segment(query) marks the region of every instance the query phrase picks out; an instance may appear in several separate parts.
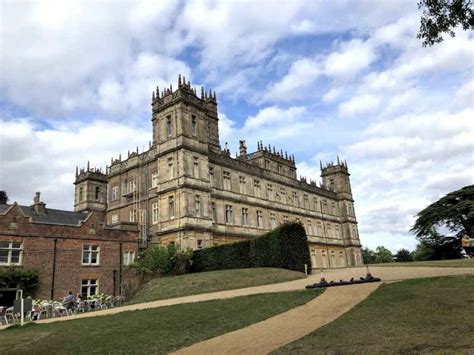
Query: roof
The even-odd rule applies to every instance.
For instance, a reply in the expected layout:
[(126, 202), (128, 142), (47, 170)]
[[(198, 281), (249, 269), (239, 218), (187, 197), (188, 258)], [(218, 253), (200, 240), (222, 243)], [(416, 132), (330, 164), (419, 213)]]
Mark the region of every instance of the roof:
[[(89, 213), (81, 212), (76, 212), (61, 210), (46, 208), (46, 214), (37, 214), (33, 207), (27, 206), (17, 205), (21, 210), (25, 216), (30, 217), (30, 221), (34, 223), (41, 223), (50, 224), (65, 225), (76, 226), (85, 221), (89, 215)], [(6, 204), (0, 204), (0, 213), (6, 213), (7, 211), (12, 205)]]

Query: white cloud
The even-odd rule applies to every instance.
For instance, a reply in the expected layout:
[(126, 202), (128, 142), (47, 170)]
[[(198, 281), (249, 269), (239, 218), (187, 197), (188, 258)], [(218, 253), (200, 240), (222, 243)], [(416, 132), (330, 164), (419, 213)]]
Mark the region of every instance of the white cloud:
[(379, 107), (380, 103), (380, 97), (373, 95), (362, 95), (358, 96), (354, 96), (349, 100), (340, 104), (339, 107), (339, 115), (343, 117), (349, 117), (360, 116), (372, 112)]

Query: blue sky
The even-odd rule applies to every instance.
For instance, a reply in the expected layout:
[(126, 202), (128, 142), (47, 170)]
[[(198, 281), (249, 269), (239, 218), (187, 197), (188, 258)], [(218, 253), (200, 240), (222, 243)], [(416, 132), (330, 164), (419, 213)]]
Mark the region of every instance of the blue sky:
[(444, 194), (474, 182), (473, 161), (474, 139), (473, 114), (473, 33), (458, 31), (457, 36), (431, 48), (423, 48), (416, 37), (420, 14), (415, 1), (229, 1), (95, 2), (88, 1), (2, 2), (0, 102), (1, 123), (0, 138), (0, 189), (5, 189), (12, 199), (27, 205), (38, 190), (50, 207), (72, 209), (74, 168), (90, 160), (92, 165), (105, 167), (111, 157), (147, 145), (151, 138), (150, 111), (151, 92), (155, 87), (176, 86), (177, 74), (185, 75), (197, 87), (202, 85), (217, 92), (220, 116), (221, 144), (228, 142), (232, 152), (236, 152), (239, 139), (246, 139), (250, 149), (254, 149), (258, 139), (296, 155), (299, 175), (319, 180), (319, 160), (334, 160), (337, 155), (348, 161), (362, 242), (372, 248), (382, 244), (393, 250), (403, 247), (414, 249), (415, 241), (409, 231), (415, 213)]

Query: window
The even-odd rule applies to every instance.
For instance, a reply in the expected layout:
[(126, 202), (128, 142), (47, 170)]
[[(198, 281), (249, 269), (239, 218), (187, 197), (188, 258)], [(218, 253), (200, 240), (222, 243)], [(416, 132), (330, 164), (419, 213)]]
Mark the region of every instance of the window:
[(212, 212), (212, 216), (213, 222), (217, 222), (217, 211), (215, 202), (212, 202), (211, 205)]
[(133, 179), (128, 182), (128, 190), (129, 194), (130, 192), (134, 192), (136, 189), (136, 181), (137, 180)]
[(268, 170), (270, 169), (270, 161), (269, 160), (265, 160), (265, 169), (269, 169)]
[(334, 237), (333, 236), (332, 228), (331, 224), (327, 223), (326, 224), (326, 236), (330, 238)]
[(214, 169), (213, 167), (209, 167), (209, 176), (210, 186), (213, 187), (214, 185)]
[(285, 188), (280, 188), (280, 192), (281, 200), (282, 203), (286, 203), (286, 193)]
[(335, 225), (335, 236), (336, 238), (340, 238), (340, 229), (338, 225)]
[(273, 188), (271, 184), (267, 184), (267, 199), (272, 200), (273, 198)]
[(241, 194), (246, 194), (246, 180), (244, 176), (239, 176), (239, 190)]
[(317, 198), (313, 198), (313, 210), (315, 211), (319, 210), (318, 201), (318, 199)]
[(201, 216), (201, 200), (199, 195), (196, 195), (195, 198), (195, 216)]
[(175, 217), (175, 211), (174, 196), (169, 196), (168, 201), (168, 212), (169, 218), (171, 218)]
[(311, 220), (307, 220), (307, 229), (306, 231), (308, 235), (312, 235), (313, 233), (312, 229), (312, 225)]
[(82, 264), (85, 265), (99, 265), (99, 254), (100, 250), (98, 245), (83, 245), (82, 258)]
[(244, 226), (248, 226), (248, 208), (242, 208), (241, 220), (241, 224)]
[(332, 213), (333, 215), (337, 215), (337, 207), (335, 202), (332, 202), (331, 206), (332, 208)]
[(349, 216), (353, 216), (353, 210), (352, 205), (349, 201), (348, 206), (348, 214)]
[(195, 136), (196, 136), (197, 132), (197, 125), (196, 118), (194, 115), (192, 116), (191, 127), (192, 135)]
[(82, 202), (83, 200), (83, 187), (80, 187), (79, 190), (79, 202)]
[(168, 161), (168, 175), (169, 179), (173, 179), (174, 175), (173, 160), (173, 158), (169, 158)]
[(270, 212), (270, 228), (272, 229), (276, 228), (276, 214), (272, 212), (271, 214)]
[(197, 249), (202, 249), (203, 247), (203, 241), (200, 239), (198, 239), (197, 242)]
[(308, 209), (309, 209), (309, 202), (308, 195), (304, 195), (303, 198), (303, 208)]
[(328, 212), (328, 204), (327, 200), (323, 200), (323, 212), (326, 213)]
[(119, 195), (119, 186), (113, 186), (111, 190), (111, 200), (114, 201), (118, 199)]
[(287, 215), (283, 215), (283, 222), (286, 223), (288, 222), (288, 216)]
[(171, 137), (173, 133), (173, 129), (171, 120), (171, 116), (168, 116), (166, 120), (167, 134), (168, 137)]
[(99, 201), (100, 195), (100, 187), (96, 186), (95, 189), (95, 200), (98, 201)]
[(322, 226), (321, 222), (318, 222), (317, 225), (317, 234), (318, 236), (322, 236), (323, 234), (322, 230)]
[(193, 175), (195, 178), (199, 178), (200, 174), (199, 173), (199, 159), (196, 157), (194, 157), (193, 168)]
[(231, 179), (230, 172), (224, 171), (223, 174), (223, 188), (226, 190), (231, 190)]
[(153, 203), (152, 206), (152, 224), (157, 224), (159, 221), (159, 204), (157, 203)]
[(151, 188), (156, 188), (158, 185), (158, 172), (153, 172), (151, 176)]
[(118, 223), (119, 219), (118, 218), (118, 214), (113, 214), (111, 217), (111, 222), (112, 224), (117, 223)]
[(129, 216), (129, 221), (133, 223), (137, 222), (137, 213), (136, 209), (132, 209), (131, 211), (130, 209)]
[(260, 198), (261, 196), (260, 181), (258, 180), (254, 180), (254, 193), (255, 197), (256, 197)]
[(4, 241), (0, 241), (0, 265), (21, 265), (22, 261), (22, 242)]
[(83, 279), (81, 283), (81, 295), (83, 299), (87, 299), (89, 297), (94, 296), (98, 294), (98, 287), (99, 289), (98, 280), (96, 279)]
[(133, 264), (133, 263), (135, 259), (135, 252), (133, 251), (124, 251), (123, 254), (123, 265), (125, 266)]
[(278, 173), (280, 173), (281, 175), (282, 171), (282, 165), (278, 164), (277, 169), (278, 169)]
[(262, 226), (263, 228), (263, 215), (262, 211), (258, 210), (257, 209), (256, 214), (257, 220), (256, 218), (257, 223), (257, 227), (261, 228)]
[(299, 205), (299, 201), (298, 197), (297, 192), (293, 192), (293, 200), (294, 206), (299, 207), (300, 207)]
[(232, 205), (226, 205), (225, 208), (225, 222), (229, 224), (233, 224), (233, 216)]

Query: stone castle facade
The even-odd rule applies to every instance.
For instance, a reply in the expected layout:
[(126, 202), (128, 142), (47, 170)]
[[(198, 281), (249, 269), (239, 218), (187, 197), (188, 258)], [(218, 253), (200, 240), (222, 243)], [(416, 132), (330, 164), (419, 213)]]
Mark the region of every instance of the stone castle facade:
[(220, 147), (216, 94), (202, 90), (199, 96), (190, 83), (179, 77), (177, 89), (169, 88), (153, 93), (152, 102), (153, 141), (147, 151), (129, 153), (127, 159), (113, 159), (105, 172), (89, 168), (76, 170), (75, 211), (96, 210), (106, 211), (107, 222), (111, 225), (127, 222), (138, 223), (143, 247), (149, 244), (175, 244), (183, 248), (196, 249), (233, 242), (260, 235), (287, 221), (298, 220), (305, 226), (308, 236), (313, 267), (339, 267), (363, 264), (347, 164), (340, 161), (321, 166), (322, 185), (318, 187), (314, 181), (307, 182), (304, 178), (298, 179), (294, 157), (259, 142), (257, 151), (249, 154), (244, 141), (240, 141), (239, 156), (232, 158), (229, 149)]

